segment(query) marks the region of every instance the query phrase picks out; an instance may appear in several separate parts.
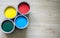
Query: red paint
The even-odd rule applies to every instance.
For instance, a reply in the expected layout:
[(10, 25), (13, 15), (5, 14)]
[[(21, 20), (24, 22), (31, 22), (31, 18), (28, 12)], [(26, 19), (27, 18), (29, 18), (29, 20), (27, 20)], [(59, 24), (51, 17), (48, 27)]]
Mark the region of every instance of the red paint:
[(19, 4), (18, 9), (21, 14), (25, 14), (28, 13), (29, 9), (30, 11), (30, 6), (25, 2), (23, 2)]

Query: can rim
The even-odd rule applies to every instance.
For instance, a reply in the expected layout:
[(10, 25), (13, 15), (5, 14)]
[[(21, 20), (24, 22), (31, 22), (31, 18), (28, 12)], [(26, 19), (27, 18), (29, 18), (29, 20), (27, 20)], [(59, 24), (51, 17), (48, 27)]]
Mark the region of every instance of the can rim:
[(31, 8), (30, 4), (26, 1), (22, 1), (18, 4), (17, 9), (19, 9), (18, 8), (21, 3), (25, 3), (28, 4), (29, 8), (30, 8), (28, 12), (24, 14), (22, 14), (19, 10), (17, 10), (19, 14), (24, 15), (26, 15), (30, 13), (31, 9)]
[(16, 18), (14, 20), (15, 25), (16, 25), (15, 21), (16, 22), (15, 20), (20, 16), (22, 16), (26, 18), (28, 22), (27, 23), (24, 27), (20, 27), (22, 28), (15, 26), (19, 29), (24, 29), (28, 26), (29, 22), (28, 18), (24, 15), (20, 15), (16, 16)]
[(7, 34), (12, 33), (15, 29), (15, 25), (13, 21), (12, 20), (7, 20), (9, 21), (13, 23), (13, 29), (9, 32), (4, 31), (2, 28), (1, 26), (3, 26), (2, 25), (4, 21), (8, 21), (6, 20), (4, 20), (1, 25), (0, 27), (1, 27), (1, 30), (2, 32)]
[(5, 13), (4, 15), (6, 19), (7, 18), (8, 19), (12, 19), (16, 17), (17, 15), (17, 11), (15, 7), (11, 5), (9, 5), (4, 9), (4, 14), (6, 10), (6, 9), (10, 7), (14, 8), (16, 11), (16, 16), (12, 18), (9, 18), (5, 16)]

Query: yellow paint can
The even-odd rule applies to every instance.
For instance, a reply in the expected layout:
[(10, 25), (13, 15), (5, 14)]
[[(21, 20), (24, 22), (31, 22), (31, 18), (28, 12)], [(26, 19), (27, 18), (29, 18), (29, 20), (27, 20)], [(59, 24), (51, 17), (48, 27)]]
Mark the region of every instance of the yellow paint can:
[(14, 18), (17, 14), (16, 9), (14, 7), (10, 6), (8, 6), (4, 11), (4, 13), (5, 17), (10, 19)]

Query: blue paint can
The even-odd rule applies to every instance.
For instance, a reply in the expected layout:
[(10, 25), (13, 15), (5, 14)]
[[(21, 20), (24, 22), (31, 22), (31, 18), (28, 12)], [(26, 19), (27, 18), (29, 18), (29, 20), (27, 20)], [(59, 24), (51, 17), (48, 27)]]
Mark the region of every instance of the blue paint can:
[(25, 29), (28, 25), (29, 21), (27, 17), (24, 15), (18, 15), (14, 20), (16, 27), (20, 29)]

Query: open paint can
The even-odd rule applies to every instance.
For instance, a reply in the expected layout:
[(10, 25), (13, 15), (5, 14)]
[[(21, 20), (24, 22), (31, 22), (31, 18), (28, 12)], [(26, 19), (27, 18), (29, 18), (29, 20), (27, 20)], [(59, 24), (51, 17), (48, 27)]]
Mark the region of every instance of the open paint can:
[(24, 29), (28, 26), (29, 22), (28, 18), (26, 16), (22, 15), (18, 15), (14, 20), (15, 24), (18, 29)]
[(14, 7), (10, 6), (9, 6), (5, 8), (4, 13), (5, 17), (9, 19), (14, 19), (12, 18), (16, 17), (17, 13), (16, 9)]
[(1, 31), (7, 34), (12, 33), (14, 31), (15, 27), (15, 25), (12, 20), (4, 20), (1, 25)]
[(30, 10), (30, 6), (29, 3), (25, 2), (21, 2), (20, 4), (19, 2), (18, 8), (18, 12), (23, 15), (29, 14)]

